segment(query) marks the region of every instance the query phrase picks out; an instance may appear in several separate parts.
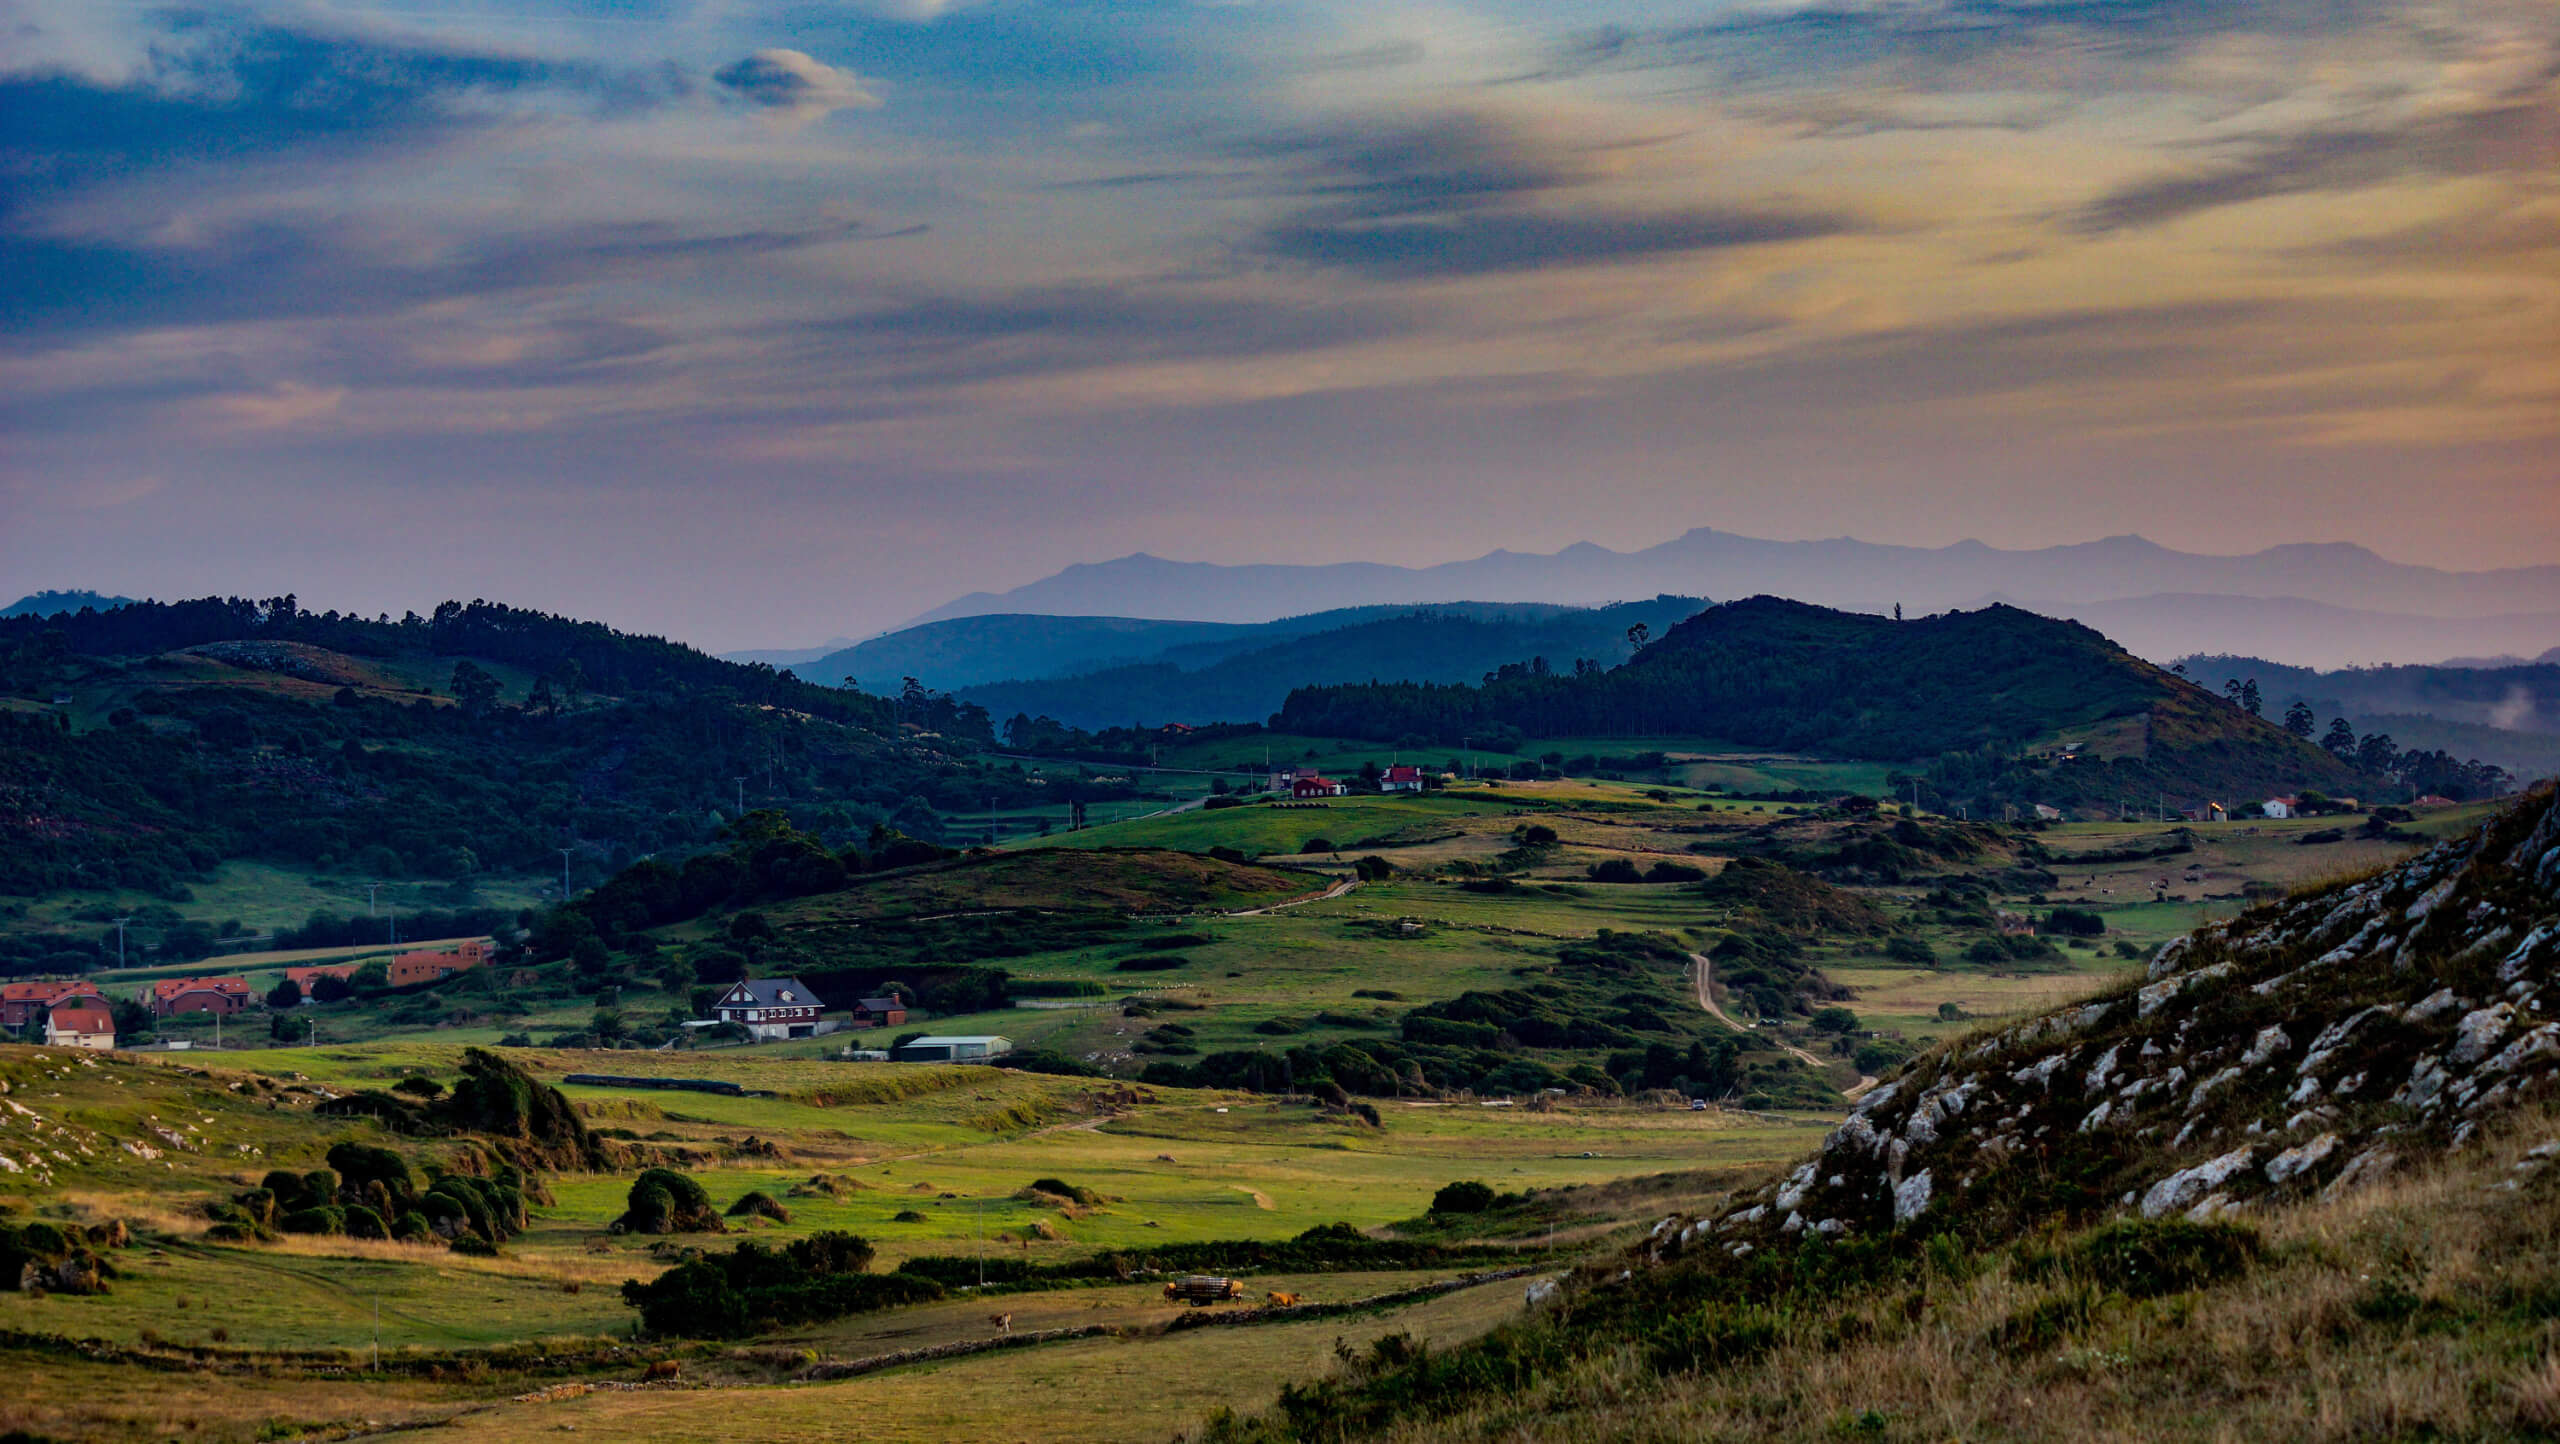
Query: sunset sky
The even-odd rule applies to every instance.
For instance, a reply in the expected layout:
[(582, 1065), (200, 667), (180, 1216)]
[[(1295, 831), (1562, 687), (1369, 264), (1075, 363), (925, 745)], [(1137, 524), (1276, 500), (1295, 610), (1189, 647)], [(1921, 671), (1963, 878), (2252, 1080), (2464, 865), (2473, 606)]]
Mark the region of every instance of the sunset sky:
[(2407, 561), (2465, 569), (2560, 561), (2560, 13), (2551, 0), (1835, 0), (1806, 4), (795, 3), (791, 0), (427, 0), (301, 4), (0, 0), (0, 591), (79, 586), (142, 595), (299, 591), (306, 605), (398, 610), (484, 595), (728, 648), (862, 634), (968, 592), (1135, 550), (1209, 561), (1451, 560), (1498, 547), (1643, 546), (1697, 525), (1766, 536), (2037, 545), (2128, 532), (2201, 552), (2343, 538)]

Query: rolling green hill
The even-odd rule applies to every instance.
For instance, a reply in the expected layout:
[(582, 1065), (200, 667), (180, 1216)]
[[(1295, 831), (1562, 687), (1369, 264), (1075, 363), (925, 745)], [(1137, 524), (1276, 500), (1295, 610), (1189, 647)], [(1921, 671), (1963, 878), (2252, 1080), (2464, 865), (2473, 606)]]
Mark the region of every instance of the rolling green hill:
[[(1594, 674), (1505, 676), (1481, 686), (1378, 683), (1298, 690), (1289, 697), (1274, 725), (1296, 731), (1371, 738), (1416, 737), (1440, 744), (1471, 736), (1707, 734), (1757, 746), (1880, 760), (1947, 759), (1931, 776), (1944, 795), (1995, 804), (2023, 799), (2066, 805), (2161, 793), (2214, 797), (2302, 787), (2351, 788), (2355, 778), (2335, 758), (2131, 655), (2090, 629), (2004, 606), (1902, 621), (1762, 597), (1715, 607), (1674, 627), (1623, 666)], [(2029, 745), (2078, 732), (2089, 741), (2068, 764), (2034, 768)]]
[[(707, 845), (742, 802), (787, 804), (839, 846), (884, 820), (930, 837), (942, 808), (1050, 801), (1010, 767), (988, 770), (972, 759), (986, 738), (983, 714), (938, 693), (891, 700), (796, 682), (769, 669), (721, 662), (670, 642), (499, 605), (453, 603), (397, 621), (301, 612), (290, 599), (216, 599), (0, 622), (0, 895), (42, 898), (69, 892), (182, 901), (228, 862), (268, 864), (375, 881), (431, 879), (455, 889), (448, 906), (468, 905), (474, 879), (491, 874), (561, 877), (564, 849), (575, 884), (645, 853)], [(97, 929), (16, 945), (34, 924), (14, 910), (0, 921), (0, 961), (58, 957), (74, 944), (96, 959)]]

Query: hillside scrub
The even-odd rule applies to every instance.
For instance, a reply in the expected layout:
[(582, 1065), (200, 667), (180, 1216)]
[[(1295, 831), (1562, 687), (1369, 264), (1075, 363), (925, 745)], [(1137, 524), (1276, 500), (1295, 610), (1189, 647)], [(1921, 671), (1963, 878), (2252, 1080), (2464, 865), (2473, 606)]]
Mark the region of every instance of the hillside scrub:
[(2172, 941), (2127, 990), (1933, 1050), (1866, 1095), (1814, 1158), (1701, 1214), (1666, 1216), (1619, 1260), (1588, 1265), (1542, 1307), (1471, 1345), (1441, 1353), (1394, 1343), (1347, 1361), (1337, 1377), (1287, 1389), (1271, 1414), (1213, 1419), (1203, 1439), (1333, 1439), (1387, 1430), (1405, 1439), (1663, 1437), (2361, 1438), (2379, 1421), (2396, 1434), (2462, 1438), (2541, 1433), (2560, 1423), (2560, 1377), (2548, 1325), (2560, 1283), (2560, 1022), (2546, 1021), (2560, 964), (2560, 805), (2547, 788), (2471, 836), (2362, 879), (2334, 883)]
[[(1758, 1034), (1734, 1035), (1697, 1008), (1688, 990), (1688, 954), (1666, 935), (1602, 930), (1592, 939), (1565, 944), (1542, 973), (1527, 969), (1518, 988), (1468, 990), (1454, 998), (1409, 1009), (1397, 1021), (1397, 1038), (1361, 1038), (1282, 1049), (1209, 1052), (1194, 1064), (1151, 1062), (1139, 1076), (1150, 1084), (1321, 1094), (1328, 1086), (1370, 1097), (1429, 1096), (1453, 1092), (1521, 1095), (1553, 1088), (1610, 1095), (1679, 1087), (1686, 1095), (1741, 1098), (1747, 1106), (1815, 1105), (1834, 1094), (1829, 1086)], [(1809, 1014), (1812, 1002), (1841, 992), (1816, 970), (1797, 962), (1788, 938), (1748, 943), (1773, 955), (1740, 968), (1741, 984), (1773, 1014)], [(1142, 1039), (1151, 1053), (1189, 1052), (1187, 1029), (1180, 1039)]]

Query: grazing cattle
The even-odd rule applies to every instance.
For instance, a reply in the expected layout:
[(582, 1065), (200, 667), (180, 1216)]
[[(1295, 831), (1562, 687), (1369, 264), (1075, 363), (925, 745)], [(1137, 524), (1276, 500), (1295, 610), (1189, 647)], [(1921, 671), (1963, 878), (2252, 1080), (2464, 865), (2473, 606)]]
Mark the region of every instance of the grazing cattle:
[(989, 1316), (989, 1322), (1001, 1333), (1010, 1335), (1013, 1315), (1010, 1311)]
[(644, 1370), (643, 1382), (659, 1382), (677, 1379), (681, 1375), (682, 1366), (680, 1361), (670, 1359), (653, 1361)]
[(1268, 1291), (1265, 1298), (1275, 1307), (1295, 1307), (1303, 1303), (1303, 1296), (1295, 1292)]

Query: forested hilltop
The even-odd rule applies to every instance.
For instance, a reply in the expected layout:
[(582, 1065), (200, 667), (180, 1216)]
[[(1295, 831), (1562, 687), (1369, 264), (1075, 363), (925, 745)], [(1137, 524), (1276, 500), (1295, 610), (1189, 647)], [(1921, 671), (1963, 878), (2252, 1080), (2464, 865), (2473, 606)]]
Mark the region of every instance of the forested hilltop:
[[(1947, 798), (2067, 803), (2175, 793), (2185, 797), (2237, 797), (2309, 787), (2355, 792), (2357, 774), (2333, 756), (2237, 706), (2134, 657), (2090, 628), (2003, 606), (1902, 621), (1760, 596), (1710, 609), (1670, 629), (1619, 668), (1575, 673), (1512, 667), (1478, 685), (1367, 684), (1299, 689), (1273, 720), (1282, 731), (1453, 744), (1509, 727), (1528, 737), (1704, 735), (1746, 745), (1840, 757), (1900, 761), (1937, 758), (1930, 779)], [(2066, 763), (2027, 755), (2028, 744), (2079, 731), (2092, 740)]]
[(491, 602), (451, 603), (398, 619), (303, 611), (290, 597), (210, 599), (0, 620), (0, 894), (120, 886), (168, 894), (230, 858), (465, 881), (480, 870), (555, 872), (565, 847), (581, 874), (714, 835), (740, 799), (794, 803), (809, 823), (851, 838), (884, 820), (923, 836), (937, 832), (936, 812), (1019, 789), (1019, 773), (978, 775), (970, 756), (989, 739), (983, 711), (919, 688), (894, 699), (808, 684), (781, 670), (724, 662), (665, 640)]

